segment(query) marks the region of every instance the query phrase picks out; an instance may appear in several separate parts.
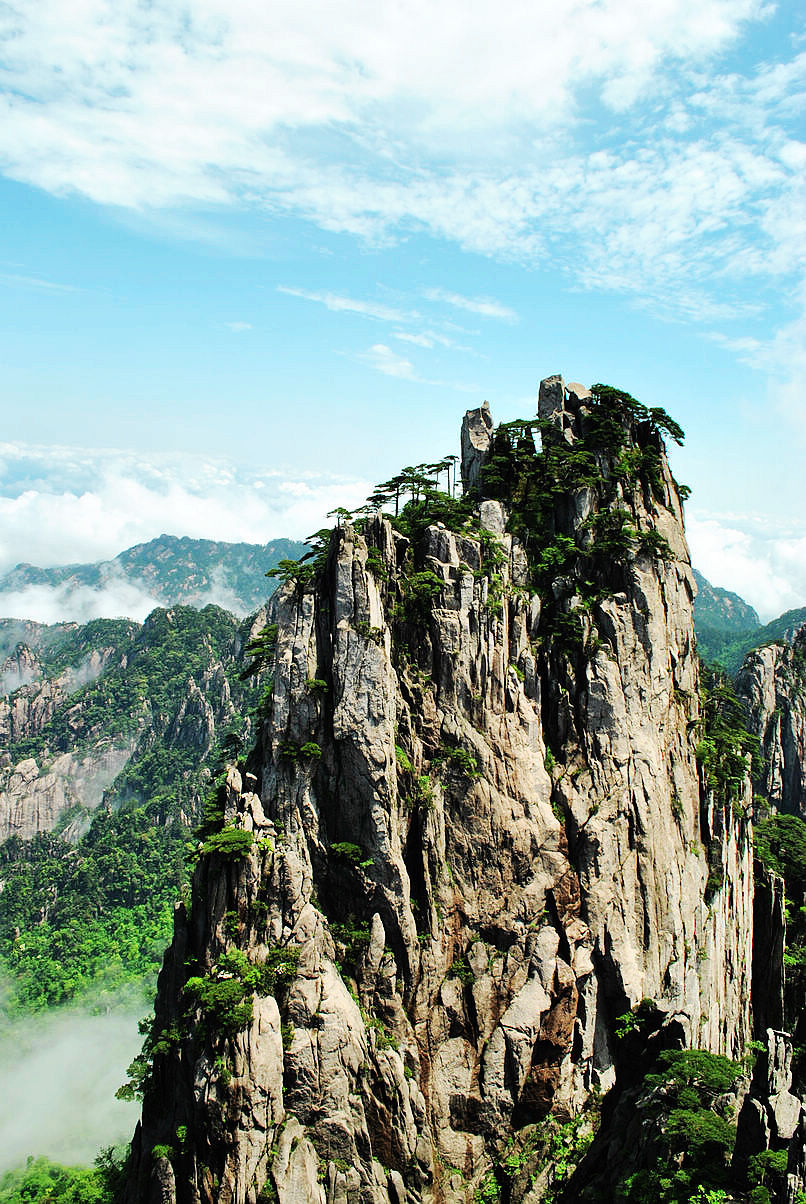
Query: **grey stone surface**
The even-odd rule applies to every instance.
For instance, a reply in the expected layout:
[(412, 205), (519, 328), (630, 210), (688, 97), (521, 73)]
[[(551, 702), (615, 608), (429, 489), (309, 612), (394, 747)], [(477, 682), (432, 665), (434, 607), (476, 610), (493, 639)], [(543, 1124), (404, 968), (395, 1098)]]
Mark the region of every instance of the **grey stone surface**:
[[(482, 517), (500, 552), (497, 607), (479, 538), (433, 526), (415, 553), (436, 584), (414, 638), (400, 623), (405, 543), (383, 519), (334, 531), (326, 572), (315, 590), (285, 585), (271, 603), (278, 636), (271, 708), (247, 771), (258, 785), (232, 778), (232, 822), (261, 837), (242, 862), (205, 856), (195, 872), (191, 921), (178, 914), (174, 944), (161, 978), (157, 1017), (181, 1012), (186, 959), (212, 975), (233, 943), (257, 964), (289, 945), (300, 951), (293, 982), (278, 993), (276, 1013), (257, 998), (249, 1035), (183, 1041), (158, 1067), (135, 1144), (127, 1202), (141, 1204), (150, 1151), (181, 1118), (195, 1136), (176, 1165), (176, 1204), (255, 1203), (268, 1176), (281, 1204), (297, 1199), (382, 1201), (463, 1200), (475, 1190), (513, 1128), (556, 1110), (568, 1116), (614, 1077), (611, 1019), (649, 996), (688, 1044), (739, 1057), (749, 1036), (752, 852), (749, 822), (700, 792), (695, 756), (698, 673), (692, 615), (693, 583), (677, 494), (663, 458), (661, 499), (631, 498), (633, 525), (663, 534), (675, 559), (634, 556), (624, 567), (624, 584), (585, 618), (588, 653), (576, 668), (542, 636), (543, 600), (524, 586), (524, 550), (498, 520), (502, 512), (488, 501)], [(561, 377), (542, 382), (539, 409), (572, 442), (586, 414), (568, 409)], [(462, 430), (469, 475), (490, 443), (485, 409), (469, 412)], [(598, 500), (589, 490), (557, 507), (569, 538), (579, 534)], [(706, 902), (707, 845), (725, 883)], [(211, 1068), (234, 1057), (236, 1072), (227, 1084)], [(289, 752), (313, 741), (321, 751), (315, 758)], [(312, 692), (307, 682), (325, 673), (329, 690)]]

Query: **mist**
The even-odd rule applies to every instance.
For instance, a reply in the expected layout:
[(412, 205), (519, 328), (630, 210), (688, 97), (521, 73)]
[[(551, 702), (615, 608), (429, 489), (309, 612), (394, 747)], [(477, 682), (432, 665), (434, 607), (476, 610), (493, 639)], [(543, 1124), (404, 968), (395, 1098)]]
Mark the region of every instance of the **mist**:
[(141, 623), (161, 602), (124, 576), (121, 571), (115, 579), (105, 581), (101, 587), (64, 583), (57, 586), (41, 585), (30, 585), (17, 590), (0, 591), (0, 613), (3, 617), (25, 619), (47, 624), (68, 621), (73, 621), (83, 624), (97, 618), (129, 618)]
[(24, 1165), (28, 1155), (46, 1155), (57, 1163), (91, 1165), (100, 1148), (129, 1141), (139, 1116), (139, 1104), (115, 1100), (114, 1093), (127, 1078), (126, 1068), (143, 1045), (137, 1022), (149, 1008), (141, 1001), (137, 1009), (94, 1015), (85, 1010), (66, 1009), (3, 1024), (0, 1033), (0, 1172)]

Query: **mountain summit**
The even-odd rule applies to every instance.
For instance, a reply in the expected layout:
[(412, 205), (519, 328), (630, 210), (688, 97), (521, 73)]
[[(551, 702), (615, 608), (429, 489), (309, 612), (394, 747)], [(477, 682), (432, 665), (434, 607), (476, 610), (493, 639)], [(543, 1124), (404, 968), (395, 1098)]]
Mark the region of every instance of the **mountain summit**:
[[(683, 438), (673, 419), (606, 385), (585, 389), (553, 376), (541, 382), (538, 417), (494, 427), (487, 409), (467, 412), (462, 430), (464, 496), (440, 492), (432, 479), (447, 462), (407, 470), (374, 494), (363, 515), (319, 536), (310, 561), (286, 562), (256, 654), (274, 681), (257, 743), (208, 800), (189, 908), (179, 905), (150, 1030), (130, 1088), (144, 1092), (143, 1118), (133, 1141), (127, 1202), (374, 1201), (556, 1199), (567, 1174), (552, 1151), (565, 1141), (581, 1152), (597, 1123), (600, 1093), (637, 1075), (646, 1049), (697, 1049), (732, 1068), (751, 1037), (750, 990), (753, 913), (751, 795), (742, 748), (713, 727), (713, 708), (702, 711), (692, 612), (695, 587), (683, 530), (680, 492), (668, 468), (662, 437)], [(594, 1160), (581, 1198), (603, 1199), (649, 1155), (638, 1141), (608, 1173)], [(715, 749), (704, 770), (696, 761), (703, 738)], [(394, 497), (396, 517), (380, 511)]]

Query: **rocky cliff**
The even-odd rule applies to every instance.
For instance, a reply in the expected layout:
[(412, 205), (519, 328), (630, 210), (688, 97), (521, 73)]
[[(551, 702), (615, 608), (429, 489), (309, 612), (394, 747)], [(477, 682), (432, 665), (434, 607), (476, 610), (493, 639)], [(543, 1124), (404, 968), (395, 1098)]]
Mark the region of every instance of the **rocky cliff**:
[[(132, 777), (145, 757), (154, 760), (162, 748), (178, 762), (190, 754), (189, 769), (199, 769), (216, 741), (216, 732), (225, 730), (236, 715), (233, 693), (241, 711), (249, 693), (239, 682), (242, 650), (251, 628), (215, 607), (198, 613), (182, 607), (153, 613), (142, 626), (130, 621), (99, 621), (61, 628), (49, 643), (48, 629), (31, 631), (31, 645), (19, 642), (0, 666), (9, 693), (0, 697), (0, 843), (14, 836), (28, 841), (38, 833), (60, 829), (73, 836), (86, 829), (88, 819), (128, 766)], [(120, 779), (117, 801), (139, 792)], [(189, 640), (193, 643), (193, 657), (182, 656)], [(192, 800), (188, 800), (185, 811), (193, 813)]]
[(753, 895), (749, 784), (743, 778), (730, 800), (718, 772), (701, 782), (695, 755), (701, 719), (692, 614), (694, 592), (678, 491), (667, 465), (662, 434), (680, 435), (671, 419), (614, 390), (568, 385), (556, 376), (541, 383), (537, 418), (495, 429), (487, 408), (467, 413), (462, 436), (464, 500), (449, 498), (419, 483), (396, 524), (379, 513), (336, 528), (314, 564), (291, 572), (273, 602), (262, 645), (273, 672), (273, 688), (256, 748), (231, 770), (208, 816), (188, 910), (180, 906), (136, 1083), (146, 1095), (133, 1145), (126, 1199), (130, 1202), (450, 1201), (541, 1198), (557, 1171), (543, 1138), (554, 1122), (585, 1123), (599, 1092), (611, 1086), (632, 1055), (624, 1036), (648, 1023), (658, 1042), (738, 1056), (748, 1038)]
[(757, 649), (746, 657), (737, 679), (737, 690), (746, 701), (761, 747), (758, 786), (765, 799), (778, 810), (806, 818), (806, 623), (794, 633), (791, 643), (782, 640)]

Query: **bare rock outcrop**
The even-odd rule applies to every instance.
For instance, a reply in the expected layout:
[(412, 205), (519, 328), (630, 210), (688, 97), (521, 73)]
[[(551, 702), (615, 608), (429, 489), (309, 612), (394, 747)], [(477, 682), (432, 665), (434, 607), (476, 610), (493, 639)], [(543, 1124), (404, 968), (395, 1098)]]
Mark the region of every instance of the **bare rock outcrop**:
[[(221, 823), (200, 847), (189, 915), (181, 906), (160, 981), (142, 1120), (133, 1143), (126, 1202), (152, 1201), (159, 1162), (169, 1148), (172, 1184), (158, 1180), (171, 1204), (361, 1200), (375, 1204), (470, 1200), (513, 1132), (553, 1114), (570, 1117), (616, 1075), (616, 1018), (650, 997), (659, 1021), (681, 1043), (736, 1055), (749, 1035), (752, 852), (749, 820), (701, 786), (694, 751), (699, 685), (692, 617), (693, 585), (678, 493), (653, 421), (554, 377), (542, 383), (539, 402), (543, 453), (537, 454), (528, 427), (496, 443), (488, 410), (470, 411), (463, 427), (463, 477), (481, 495), (477, 520), (452, 531), (438, 522), (402, 533), (381, 517), (336, 529), (315, 581), (292, 576), (271, 602), (273, 690), (257, 748), (221, 785)], [(530, 493), (487, 495), (492, 479), (505, 483), (510, 451), (530, 460)]]
[(746, 700), (755, 725), (761, 748), (759, 788), (776, 810), (796, 814), (806, 819), (806, 625), (795, 633), (791, 644), (781, 642), (762, 647), (747, 655), (737, 679), (737, 689)]
[(132, 738), (116, 744), (106, 741), (87, 752), (60, 753), (40, 768), (34, 758), (27, 758), (15, 765), (0, 766), (0, 842), (15, 836), (28, 841), (40, 832), (46, 832), (64, 824), (66, 817), (70, 817), (76, 832), (86, 825), (88, 814), (99, 806), (105, 792), (127, 763), (135, 743)]

